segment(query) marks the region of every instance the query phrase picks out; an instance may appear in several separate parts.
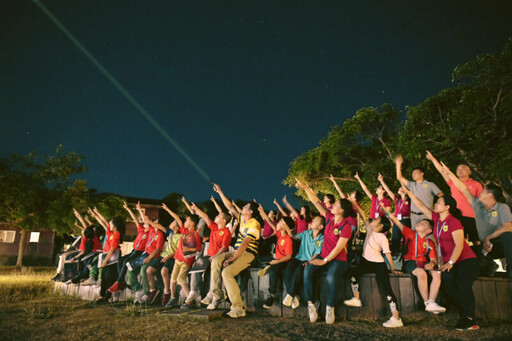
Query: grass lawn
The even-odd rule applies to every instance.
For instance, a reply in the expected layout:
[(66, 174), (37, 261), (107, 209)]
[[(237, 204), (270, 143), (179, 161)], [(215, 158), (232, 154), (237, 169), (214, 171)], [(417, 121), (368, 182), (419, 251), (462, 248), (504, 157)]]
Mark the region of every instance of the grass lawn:
[(86, 339), (107, 340), (116, 339), (125, 340), (267, 340), (388, 339), (392, 340), (405, 339), (465, 339), (512, 340), (512, 321), (480, 321), (481, 330), (468, 332), (458, 332), (452, 328), (456, 321), (456, 315), (433, 315), (423, 319), (404, 319), (405, 328), (389, 330), (380, 326), (383, 321), (345, 321), (329, 326), (322, 322), (311, 324), (307, 318), (279, 318), (271, 317), (264, 311), (259, 311), (241, 319), (235, 320), (224, 318), (209, 322), (202, 320), (188, 318), (178, 314), (176, 309), (171, 312), (156, 308), (147, 308), (129, 303), (98, 305), (75, 298), (55, 295), (51, 292), (53, 269), (30, 270), (23, 273), (12, 274), (12, 269), (0, 268), (0, 340), (82, 340)]

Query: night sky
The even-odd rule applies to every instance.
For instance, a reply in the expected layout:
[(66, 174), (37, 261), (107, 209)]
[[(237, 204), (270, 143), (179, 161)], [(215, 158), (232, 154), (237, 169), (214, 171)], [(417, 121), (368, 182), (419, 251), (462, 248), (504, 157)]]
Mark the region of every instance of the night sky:
[[(171, 1), (41, 0), (44, 4), (126, 89), (161, 126), (231, 198), (256, 199), (270, 208), (272, 199), (295, 191), (282, 185), (291, 161), (304, 152), (315, 147), (334, 125), (340, 125), (360, 108), (388, 102), (399, 108), (416, 104), (449, 86), (454, 67), (480, 54), (501, 51), (512, 33), (512, 5), (506, 1)], [(87, 179), (90, 187), (122, 195), (159, 199), (172, 192), (182, 192), (192, 201), (206, 201), (213, 192), (210, 185), (154, 128), (71, 42), (31, 0), (0, 0), (0, 157), (30, 152), (53, 153), (57, 144), (62, 143), (67, 151), (76, 151), (84, 156), (88, 171), (79, 177)]]

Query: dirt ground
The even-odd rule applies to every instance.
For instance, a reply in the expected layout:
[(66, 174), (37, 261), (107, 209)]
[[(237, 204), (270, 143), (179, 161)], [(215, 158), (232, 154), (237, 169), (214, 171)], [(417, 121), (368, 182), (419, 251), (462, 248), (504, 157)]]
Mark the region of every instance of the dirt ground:
[(179, 314), (181, 310), (177, 309), (171, 311), (154, 308), (147, 309), (142, 306), (125, 303), (98, 305), (82, 301), (76, 298), (51, 295), (41, 299), (10, 303), (0, 303), (0, 340), (109, 340), (113, 339), (130, 340), (304, 340), (337, 340), (370, 339), (383, 340), (420, 339), (424, 340), (443, 339), (465, 339), (512, 340), (512, 321), (480, 321), (481, 330), (465, 332), (455, 331), (452, 326), (456, 323), (456, 316), (430, 316), (424, 319), (404, 319), (405, 327), (391, 330), (381, 327), (382, 321), (341, 321), (329, 326), (322, 322), (311, 324), (306, 317), (282, 318), (270, 317), (265, 310), (250, 314), (245, 318), (235, 320), (225, 317), (210, 321)]

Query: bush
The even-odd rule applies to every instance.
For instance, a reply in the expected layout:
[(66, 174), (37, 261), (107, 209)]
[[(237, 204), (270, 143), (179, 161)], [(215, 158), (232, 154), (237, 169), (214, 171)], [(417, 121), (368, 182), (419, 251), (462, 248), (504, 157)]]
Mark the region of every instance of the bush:
[[(39, 256), (34, 256), (28, 255), (23, 257), (23, 266), (49, 266), (54, 265), (51, 263), (53, 263), (51, 259)], [(17, 255), (13, 255), (15, 256), (9, 256), (4, 260), (2, 264), (5, 265), (16, 265), (17, 259)]]

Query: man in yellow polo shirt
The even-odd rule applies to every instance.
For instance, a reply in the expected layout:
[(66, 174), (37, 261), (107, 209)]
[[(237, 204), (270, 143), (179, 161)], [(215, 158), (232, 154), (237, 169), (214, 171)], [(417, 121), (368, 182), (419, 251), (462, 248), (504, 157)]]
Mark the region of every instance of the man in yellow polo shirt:
[(225, 195), (218, 184), (214, 184), (213, 188), (220, 196), (225, 206), (233, 216), (239, 216), (240, 225), (235, 246), (233, 251), (223, 253), (213, 258), (211, 264), (211, 291), (213, 298), (207, 309), (212, 310), (216, 309), (223, 296), (221, 288), (222, 281), (223, 281), (232, 305), (228, 315), (232, 318), (244, 317), (246, 314), (244, 309), (239, 287), (235, 278), (239, 273), (248, 267), (254, 259), (258, 252), (258, 247), (261, 231), (261, 227), (259, 222), (254, 217), (257, 213), (258, 206), (255, 202), (251, 202), (245, 205), (239, 213), (232, 203)]

